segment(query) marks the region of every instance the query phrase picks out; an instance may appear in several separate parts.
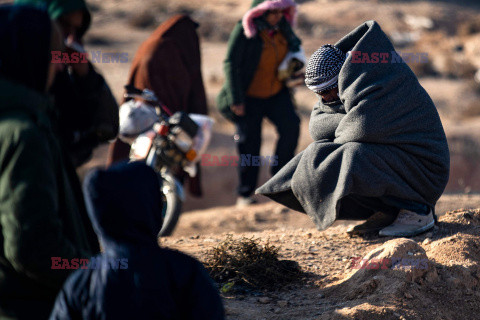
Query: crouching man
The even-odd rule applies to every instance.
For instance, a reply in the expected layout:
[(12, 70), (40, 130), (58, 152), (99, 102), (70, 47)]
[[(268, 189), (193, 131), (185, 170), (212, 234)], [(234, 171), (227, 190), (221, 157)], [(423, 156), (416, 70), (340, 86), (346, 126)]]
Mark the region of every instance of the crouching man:
[[(315, 141), (265, 184), (256, 191), (295, 210), (307, 213), (321, 231), (327, 228), (337, 219), (355, 219), (368, 221), (347, 230), (351, 234), (362, 234), (368, 232), (378, 232), (383, 236), (414, 236), (434, 227), (434, 208), (447, 183), (449, 175), (449, 152), (446, 137), (437, 111), (431, 99), (409, 67), (404, 63), (393, 59), (395, 51), (390, 41), (375, 21), (367, 21), (340, 40), (337, 44), (323, 46), (315, 52), (308, 63), (305, 80), (308, 87), (319, 96), (319, 101), (313, 110), (310, 121), (310, 134)], [(366, 55), (370, 57), (382, 56), (382, 59), (369, 59), (371, 63), (363, 63), (363, 59), (351, 58)]]

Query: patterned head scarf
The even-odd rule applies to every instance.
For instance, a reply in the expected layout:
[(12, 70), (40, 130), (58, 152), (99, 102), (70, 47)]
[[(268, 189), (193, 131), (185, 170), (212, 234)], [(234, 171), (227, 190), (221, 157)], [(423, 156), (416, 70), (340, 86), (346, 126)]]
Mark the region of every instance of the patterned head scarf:
[(321, 47), (313, 54), (309, 60), (306, 68), (305, 81), (308, 88), (316, 93), (327, 91), (338, 86), (338, 76), (347, 56), (343, 51), (333, 45), (328, 44)]

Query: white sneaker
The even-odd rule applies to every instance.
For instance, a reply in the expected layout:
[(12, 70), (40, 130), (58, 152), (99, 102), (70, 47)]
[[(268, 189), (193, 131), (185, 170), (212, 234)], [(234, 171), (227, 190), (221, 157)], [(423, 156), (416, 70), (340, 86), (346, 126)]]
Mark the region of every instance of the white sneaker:
[(247, 197), (243, 197), (241, 196), (237, 198), (236, 206), (239, 207), (244, 207), (257, 203), (257, 200), (252, 197), (253, 196)]
[(435, 221), (433, 216), (433, 212), (431, 209), (428, 215), (422, 215), (408, 210), (402, 209), (399, 213), (395, 221), (391, 225), (386, 227), (379, 231), (379, 236), (406, 237), (410, 237), (415, 236), (428, 230), (434, 227)]

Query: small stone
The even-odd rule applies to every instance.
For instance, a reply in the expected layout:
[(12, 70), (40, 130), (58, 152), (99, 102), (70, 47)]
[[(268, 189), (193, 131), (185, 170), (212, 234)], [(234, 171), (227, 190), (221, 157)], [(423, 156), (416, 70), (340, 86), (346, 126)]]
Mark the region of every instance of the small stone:
[(410, 299), (414, 298), (413, 297), (410, 293), (407, 292), (404, 294), (405, 298)]
[(272, 299), (268, 297), (259, 297), (257, 301), (262, 304), (266, 304), (270, 303)]
[(431, 243), (432, 241), (430, 238), (426, 238), (422, 243), (423, 245), (427, 245)]
[(280, 308), (276, 308), (272, 311), (276, 314), (278, 314), (282, 312), (282, 309)]
[(434, 233), (430, 232), (425, 235), (427, 239), (428, 238), (430, 238), (434, 235), (432, 234)]
[(409, 256), (413, 256), (415, 254), (413, 252), (409, 252), (407, 253)]
[(316, 296), (320, 299), (326, 298), (324, 297), (326, 296), (322, 293), (320, 293)]
[(313, 237), (311, 236), (313, 236), (311, 232), (306, 233), (305, 236), (309, 239)]
[(288, 304), (288, 302), (284, 300), (281, 300), (277, 302), (277, 305), (282, 308), (286, 307)]

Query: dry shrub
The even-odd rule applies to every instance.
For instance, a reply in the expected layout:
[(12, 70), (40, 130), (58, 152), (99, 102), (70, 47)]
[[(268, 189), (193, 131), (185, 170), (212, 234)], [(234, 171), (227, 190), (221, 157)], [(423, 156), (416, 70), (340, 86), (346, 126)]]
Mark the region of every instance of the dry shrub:
[(209, 271), (212, 278), (216, 281), (220, 283), (234, 284), (236, 286), (242, 286), (254, 289), (277, 289), (286, 284), (302, 278), (303, 274), (297, 262), (288, 260), (278, 260), (278, 248), (267, 242), (264, 246), (260, 245), (258, 239), (249, 238), (233, 239), (233, 235), (228, 235), (227, 239), (212, 249), (207, 253), (204, 265)]

